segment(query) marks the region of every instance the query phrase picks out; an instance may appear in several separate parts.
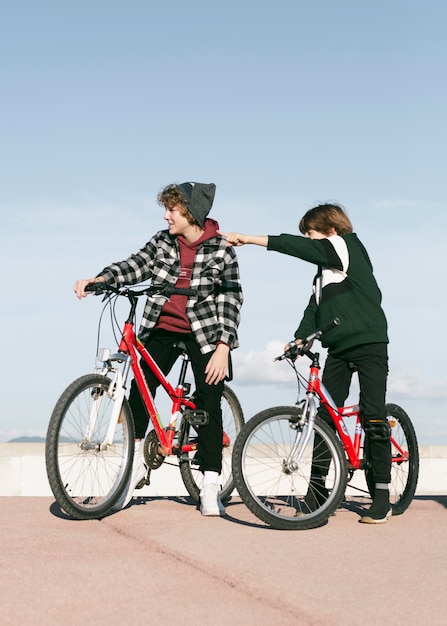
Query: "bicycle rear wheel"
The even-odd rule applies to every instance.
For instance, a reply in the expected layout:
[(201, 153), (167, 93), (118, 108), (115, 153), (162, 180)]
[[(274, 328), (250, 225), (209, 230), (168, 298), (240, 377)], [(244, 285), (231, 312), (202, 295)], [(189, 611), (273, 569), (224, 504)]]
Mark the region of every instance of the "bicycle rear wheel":
[[(417, 438), (412, 422), (406, 412), (396, 404), (386, 404), (388, 420), (391, 427), (391, 438), (392, 444), (391, 448), (392, 462), (391, 469), (390, 500), (393, 516), (400, 515), (408, 508), (412, 501), (416, 490), (419, 471), (419, 454)], [(365, 469), (365, 475), (369, 491), (372, 498), (374, 497), (374, 479), (370, 469)], [(407, 453), (409, 458), (403, 459), (403, 453)]]
[[(234, 442), (244, 423), (244, 418), (242, 409), (239, 400), (231, 388), (225, 384), (222, 397), (222, 416), (224, 433), (228, 436), (228, 440), (222, 451), (222, 471), (220, 477), (220, 486), (221, 484), (220, 496), (222, 501), (228, 500), (234, 489), (234, 482), (232, 474), (231, 461)], [(183, 482), (189, 494), (195, 502), (199, 502), (200, 496), (200, 492), (203, 476), (195, 459), (197, 452), (181, 456), (179, 464)], [(183, 441), (183, 445), (197, 441), (197, 433), (194, 428), (187, 421), (184, 425), (185, 431), (185, 435)]]
[(101, 446), (106, 437), (114, 402), (107, 394), (111, 380), (99, 374), (89, 374), (74, 381), (62, 394), (53, 411), (48, 428), (46, 442), (46, 466), (49, 483), (57, 502), (66, 513), (75, 518), (84, 520), (101, 518), (109, 512), (125, 488), (132, 466), (134, 447), (134, 429), (131, 411), (127, 400), (124, 398), (112, 445)]
[[(236, 487), (243, 501), (252, 513), (265, 523), (277, 529), (290, 530), (304, 530), (322, 525), (339, 506), (344, 496), (348, 474), (345, 454), (334, 432), (321, 420), (317, 417), (311, 437), (306, 442), (307, 426), (298, 425), (303, 413), (297, 406), (270, 408), (256, 415), (248, 421), (237, 438), (233, 453), (233, 474)], [(303, 454), (296, 468), (288, 464), (288, 457), (298, 437), (298, 450)], [(320, 469), (320, 477), (315, 479)], [(326, 479), (322, 478), (327, 471)]]

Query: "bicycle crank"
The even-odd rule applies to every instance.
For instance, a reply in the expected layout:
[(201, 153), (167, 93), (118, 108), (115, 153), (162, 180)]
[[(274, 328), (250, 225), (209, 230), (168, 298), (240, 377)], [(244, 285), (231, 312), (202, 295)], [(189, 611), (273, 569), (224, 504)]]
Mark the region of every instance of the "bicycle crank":
[(144, 456), (145, 462), (149, 470), (153, 470), (157, 469), (161, 466), (164, 461), (166, 457), (160, 453), (160, 444), (157, 437), (155, 430), (151, 430), (146, 437), (144, 443)]

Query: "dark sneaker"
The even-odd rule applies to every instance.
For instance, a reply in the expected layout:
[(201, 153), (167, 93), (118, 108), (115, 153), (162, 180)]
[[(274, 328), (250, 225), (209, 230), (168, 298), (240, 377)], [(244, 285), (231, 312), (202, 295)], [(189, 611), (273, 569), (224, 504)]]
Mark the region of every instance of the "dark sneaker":
[(364, 516), (361, 517), (360, 522), (371, 524), (379, 524), (386, 523), (393, 513), (389, 502), (389, 492), (384, 490), (384, 493), (379, 493), (383, 490), (377, 490), (375, 497), (371, 506)]

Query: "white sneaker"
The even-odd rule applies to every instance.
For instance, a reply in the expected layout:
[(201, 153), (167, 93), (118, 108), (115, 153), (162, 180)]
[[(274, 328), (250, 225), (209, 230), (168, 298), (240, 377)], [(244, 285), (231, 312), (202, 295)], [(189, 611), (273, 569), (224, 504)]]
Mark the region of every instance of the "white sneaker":
[(132, 498), (135, 489), (138, 484), (146, 478), (147, 472), (147, 467), (143, 461), (142, 456), (139, 454), (134, 457), (133, 466), (130, 478), (122, 495), (112, 509), (115, 512), (124, 508), (125, 508)]
[(221, 516), (225, 515), (225, 509), (221, 501), (219, 491), (219, 486), (213, 483), (211, 483), (202, 487), (200, 494), (200, 510), (203, 516)]

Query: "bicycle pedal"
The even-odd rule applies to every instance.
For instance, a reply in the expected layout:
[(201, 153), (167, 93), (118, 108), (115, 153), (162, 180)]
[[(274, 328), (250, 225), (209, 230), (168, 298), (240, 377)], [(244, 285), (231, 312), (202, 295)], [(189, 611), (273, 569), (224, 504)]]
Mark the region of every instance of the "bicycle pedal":
[(185, 411), (188, 420), (192, 426), (203, 426), (209, 424), (209, 414), (206, 410), (201, 410), (195, 409), (197, 410), (191, 410)]
[(142, 489), (144, 486), (149, 485), (150, 485), (150, 469), (147, 474), (144, 478), (139, 481), (135, 488), (136, 489)]

